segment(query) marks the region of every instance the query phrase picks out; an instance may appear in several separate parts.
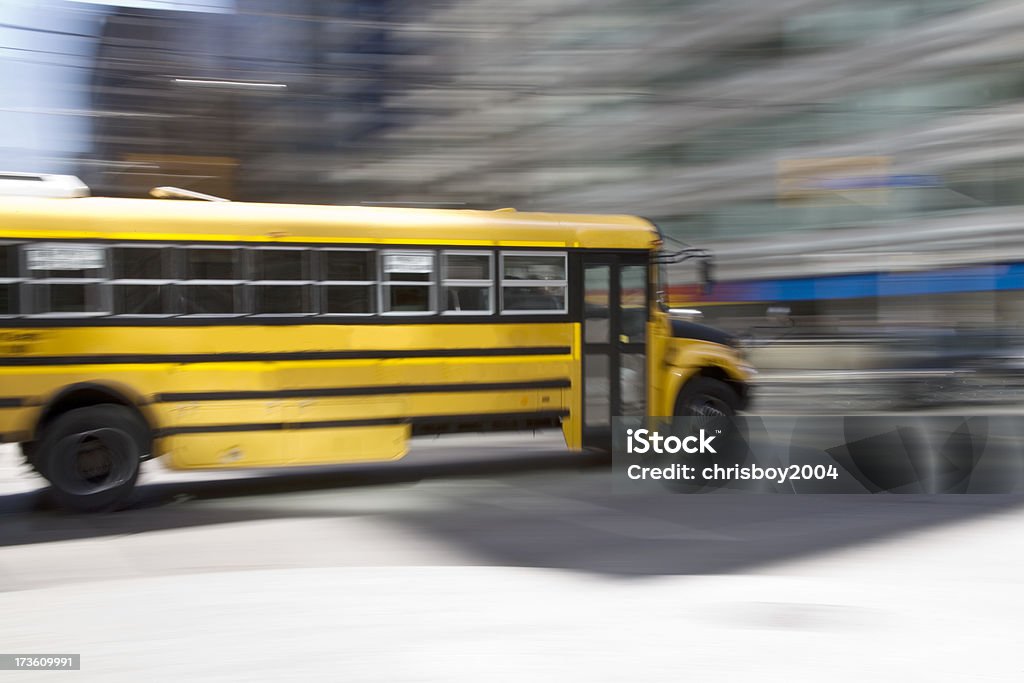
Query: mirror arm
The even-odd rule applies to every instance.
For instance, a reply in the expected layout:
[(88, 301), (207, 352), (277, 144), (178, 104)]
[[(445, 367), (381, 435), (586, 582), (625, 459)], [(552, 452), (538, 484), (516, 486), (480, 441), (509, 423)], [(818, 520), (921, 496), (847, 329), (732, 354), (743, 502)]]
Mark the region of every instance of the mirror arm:
[(655, 263), (664, 264), (673, 264), (680, 263), (695, 258), (711, 259), (712, 255), (709, 250), (698, 248), (686, 248), (679, 251), (656, 255), (654, 258)]

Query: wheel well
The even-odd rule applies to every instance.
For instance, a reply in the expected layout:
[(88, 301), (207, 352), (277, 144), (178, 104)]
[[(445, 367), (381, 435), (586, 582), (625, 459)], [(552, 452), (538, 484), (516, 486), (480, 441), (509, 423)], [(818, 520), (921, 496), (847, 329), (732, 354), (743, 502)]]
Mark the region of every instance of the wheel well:
[(50, 400), (43, 409), (36, 424), (33, 439), (38, 439), (47, 425), (59, 416), (72, 410), (103, 404), (114, 404), (123, 406), (133, 411), (152, 433), (152, 423), (136, 401), (131, 400), (126, 394), (112, 387), (93, 383), (83, 383), (66, 387)]
[(739, 400), (739, 408), (743, 410), (748, 400), (748, 388), (745, 383), (737, 381), (728, 375), (724, 369), (716, 366), (706, 366), (701, 368), (692, 377), (704, 377), (722, 382), (729, 386), (736, 394)]

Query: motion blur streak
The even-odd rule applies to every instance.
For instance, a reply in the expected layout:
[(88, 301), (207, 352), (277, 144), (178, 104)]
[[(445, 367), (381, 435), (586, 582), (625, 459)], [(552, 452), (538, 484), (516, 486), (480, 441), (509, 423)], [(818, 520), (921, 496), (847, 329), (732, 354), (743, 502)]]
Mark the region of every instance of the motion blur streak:
[[(245, 201), (617, 213), (646, 216), (659, 225), (671, 249), (684, 242), (715, 253), (714, 284), (703, 283), (693, 261), (667, 267), (666, 303), (740, 335), (760, 376), (751, 411), (787, 415), (915, 410), (1018, 414), (1024, 378), (1024, 3), (1011, 0), (4, 0), (0, 2), (0, 171), (76, 174), (98, 195), (142, 197), (159, 185)], [(1022, 517), (1020, 496), (612, 496), (610, 474), (558, 451), (551, 434), (498, 443), (467, 438), (419, 447), (406, 462), (279, 475), (164, 477), (151, 462), (139, 506), (119, 514), (75, 518), (52, 511), (13, 447), (0, 448), (0, 637), (6, 652), (80, 652), (88, 680), (135, 681), (154, 672), (190, 680), (490, 680), (498, 673), (539, 680), (1018, 680)]]
[[(749, 336), (755, 360), (770, 381), (815, 381), (807, 370), (839, 370), (878, 386), (867, 373), (885, 371), (890, 380), (875, 399), (876, 407), (937, 392), (907, 389), (906, 374), (922, 362), (903, 363), (905, 351), (919, 346), (933, 375), (949, 370), (938, 395), (957, 402), (1024, 357), (1005, 332), (1024, 311), (1024, 253), (1019, 206), (1023, 200), (1024, 48), (1018, 38), (1024, 13), (1020, 3), (974, 0), (645, 2), (556, 0), (527, 6), (494, 0), (348, 1), (197, 0), (129, 2), (13, 0), (0, 8), (0, 87), (0, 151), (10, 170), (78, 173), (97, 194), (143, 196), (154, 185), (172, 185), (233, 199), (323, 203), (359, 203), (633, 213), (654, 218), (669, 237), (702, 244), (717, 254), (717, 286), (700, 289), (690, 264), (670, 269), (669, 303), (703, 307), (706, 318)], [(974, 378), (967, 395), (958, 388), (967, 374)], [(1005, 400), (1002, 386), (988, 397)]]

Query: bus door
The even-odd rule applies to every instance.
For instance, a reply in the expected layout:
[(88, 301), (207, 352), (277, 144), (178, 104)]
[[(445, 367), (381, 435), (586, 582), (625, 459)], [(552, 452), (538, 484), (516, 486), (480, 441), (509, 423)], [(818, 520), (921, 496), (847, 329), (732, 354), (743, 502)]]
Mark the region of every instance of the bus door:
[(646, 388), (645, 363), (648, 298), (648, 254), (622, 254), (583, 255), (582, 305), (583, 311), (582, 350), (583, 440), (585, 446), (609, 447), (611, 438), (611, 419), (616, 416), (643, 415), (645, 411)]

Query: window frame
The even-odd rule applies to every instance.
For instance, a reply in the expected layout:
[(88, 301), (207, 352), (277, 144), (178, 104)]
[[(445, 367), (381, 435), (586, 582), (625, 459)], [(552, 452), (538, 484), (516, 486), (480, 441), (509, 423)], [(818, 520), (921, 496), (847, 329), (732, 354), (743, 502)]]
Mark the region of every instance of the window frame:
[[(161, 256), (167, 259), (170, 269), (169, 278), (114, 278), (113, 261), (112, 257), (110, 262), (110, 279), (105, 282), (109, 290), (111, 312), (109, 317), (123, 319), (165, 319), (180, 315), (176, 308), (173, 294), (179, 281), (175, 276), (180, 275), (177, 260), (179, 247), (168, 243), (125, 243), (117, 242), (109, 245), (109, 249), (161, 249), (167, 251)], [(169, 288), (162, 296), (163, 308), (169, 312), (156, 314), (136, 313), (114, 313), (114, 296), (115, 286), (165, 286)], [(108, 251), (109, 254), (113, 255), (113, 251)]]
[[(327, 270), (323, 263), (323, 253), (328, 252), (360, 252), (373, 255), (373, 261), (375, 269), (375, 278), (371, 280), (338, 280), (314, 279), (314, 294), (318, 307), (317, 317), (340, 318), (358, 317), (363, 318), (380, 315), (380, 270), (379, 249), (367, 247), (320, 247), (314, 249), (317, 261), (315, 275), (327, 276)], [(327, 290), (328, 286), (363, 286), (372, 288), (369, 299), (377, 310), (361, 313), (336, 313), (327, 311)]]
[[(378, 291), (378, 315), (393, 317), (435, 316), (439, 314), (438, 306), (439, 256), (437, 248), (387, 248), (378, 250), (378, 264), (380, 279)], [(384, 259), (388, 254), (407, 253), (425, 254), (431, 256), (431, 270), (429, 279), (418, 281), (388, 281), (384, 266)], [(406, 311), (391, 311), (384, 305), (390, 301), (390, 288), (396, 286), (427, 287), (428, 310)]]
[[(315, 257), (317, 250), (306, 246), (273, 246), (246, 247), (243, 259), (243, 275), (255, 275), (255, 254), (262, 251), (288, 251), (305, 252), (307, 257), (302, 265), (306, 279), (290, 280), (267, 280), (245, 279), (242, 284), (243, 296), (243, 304), (247, 311), (246, 316), (256, 318), (303, 318), (317, 316), (321, 310), (314, 285), (317, 283)], [(253, 286), (294, 287), (306, 287), (309, 292), (309, 311), (296, 313), (257, 313), (256, 309)]]
[[(569, 311), (569, 251), (524, 251), (501, 251), (498, 278), (500, 285), (499, 315), (566, 315)], [(507, 256), (561, 256), (564, 266), (563, 272), (564, 276), (562, 280), (505, 280), (505, 260)], [(562, 309), (539, 309), (505, 310), (505, 290), (510, 287), (563, 287)]]
[(12, 247), (14, 256), (13, 261), (14, 277), (0, 277), (0, 286), (13, 285), (14, 297), (8, 302), (15, 304), (17, 312), (13, 313), (0, 311), (0, 319), (11, 319), (25, 316), (24, 309), (24, 283), (29, 279), (24, 276), (25, 269), (23, 265), (24, 258), (20, 247), (27, 242), (12, 240), (0, 240), (0, 247)]
[[(236, 312), (230, 313), (187, 313), (184, 304), (180, 311), (173, 316), (188, 319), (217, 319), (240, 318), (250, 315), (247, 304), (244, 285), (248, 282), (245, 278), (247, 266), (246, 261), (246, 246), (233, 244), (189, 244), (178, 246), (178, 257), (177, 264), (180, 278), (174, 284), (180, 300), (184, 303), (185, 288), (195, 286), (233, 286), (234, 307)], [(241, 279), (186, 279), (188, 272), (187, 253), (196, 250), (236, 250), (240, 256)]]
[[(444, 316), (491, 316), (495, 314), (497, 309), (496, 277), (495, 264), (495, 250), (448, 249), (440, 251), (440, 257), (439, 280), (440, 284), (439, 307), (442, 302), (447, 307), (447, 290), (448, 286), (487, 288), (489, 306), (487, 310), (473, 310), (469, 311), (444, 309), (439, 312)], [(459, 279), (447, 278), (447, 258), (450, 255), (486, 256), (488, 260), (488, 267), (489, 277), (484, 279)]]
[[(76, 319), (110, 317), (113, 312), (112, 293), (106, 283), (110, 281), (111, 269), (109, 244), (41, 239), (21, 242), (17, 254), (19, 272), (22, 276), (22, 284), (19, 288), (20, 317), (31, 319), (56, 319), (61, 318)], [(82, 270), (97, 270), (97, 277), (71, 277), (63, 278), (50, 275), (38, 278), (32, 277), (28, 264), (27, 249), (33, 246), (43, 246), (52, 244), (68, 247), (84, 246), (100, 248), (105, 256), (102, 268)], [(50, 285), (95, 285), (98, 310), (84, 311), (59, 311), (35, 312), (34, 296), (45, 286), (48, 294)], [(37, 270), (49, 272), (54, 271), (43, 269)]]

